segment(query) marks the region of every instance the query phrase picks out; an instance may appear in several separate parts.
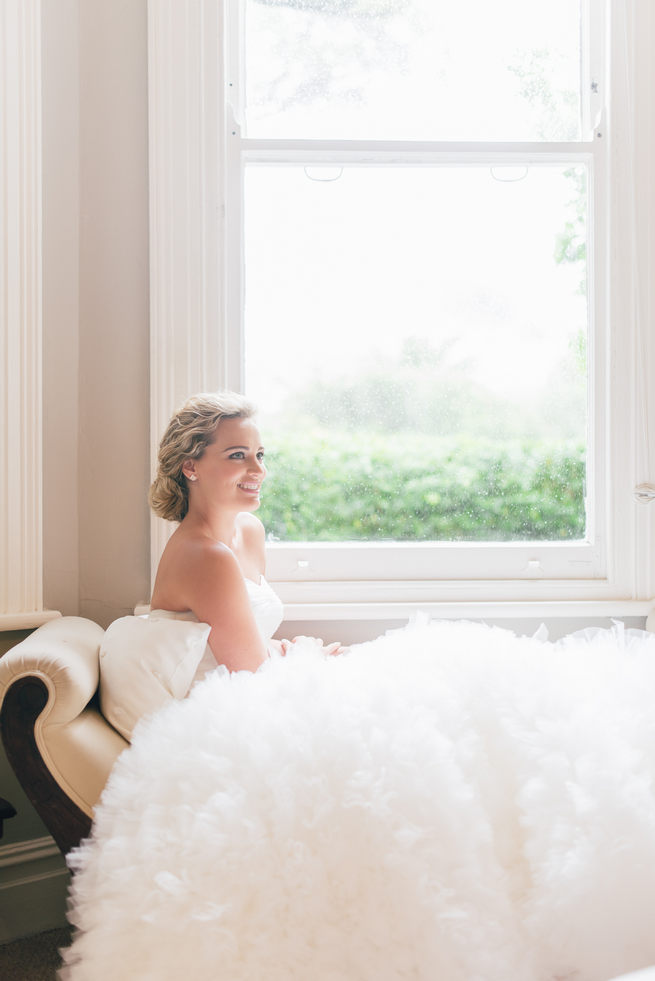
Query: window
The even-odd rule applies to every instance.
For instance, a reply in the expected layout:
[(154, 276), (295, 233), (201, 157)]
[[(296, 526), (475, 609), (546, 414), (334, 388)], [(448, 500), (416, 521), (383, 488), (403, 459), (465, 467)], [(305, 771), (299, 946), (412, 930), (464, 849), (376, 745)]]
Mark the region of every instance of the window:
[(244, 386), (263, 408), (262, 423), (272, 446), (268, 498), (261, 512), (273, 538), (287, 544), (271, 551), (278, 574), (366, 578), (406, 576), (433, 580), (477, 576), (528, 579), (602, 574), (603, 471), (598, 432), (588, 426), (587, 403), (601, 382), (587, 371), (587, 347), (603, 336), (603, 302), (591, 303), (603, 278), (597, 209), (602, 209), (604, 180), (602, 31), (590, 29), (587, 6), (565, 0), (550, 5), (415, 0), (340, 2), (250, 0), (227, 8), (242, 19), (232, 27), (230, 160), (233, 192), (228, 217), (242, 261), (234, 283), (244, 335)]
[[(647, 160), (653, 134), (648, 115), (649, 71), (648, 42), (653, 26), (642, 8), (603, 2), (456, 4), (402, 0), (290, 0), (202, 1), (197, 22), (151, 5), (151, 142), (155, 285), (154, 322), (182, 332), (175, 352), (185, 365), (196, 358), (203, 371), (181, 371), (175, 401), (201, 383), (245, 388), (264, 408), (262, 423), (270, 449), (271, 485), (283, 478), (303, 504), (267, 521), (276, 538), (269, 549), (269, 573), (286, 601), (330, 603), (444, 600), (561, 600), (645, 597), (652, 591), (650, 524), (633, 497), (635, 484), (648, 479), (647, 384), (647, 296), (635, 290), (634, 269), (645, 272), (650, 232), (635, 201), (649, 191)], [(212, 246), (212, 192), (226, 215)], [(303, 455), (322, 476), (313, 486), (299, 468)], [(159, 227), (164, 217), (177, 232), (168, 251)], [(311, 526), (319, 511), (335, 519), (334, 528)], [(170, 388), (171, 365), (156, 376), (161, 389)], [(157, 73), (173, 51), (176, 60), (163, 81)], [(225, 51), (212, 61), (214, 37), (223, 37)], [(213, 143), (212, 119), (226, 123)], [(157, 197), (177, 192), (166, 210)], [(411, 490), (412, 506), (393, 507)], [(193, 263), (203, 272), (194, 290)]]

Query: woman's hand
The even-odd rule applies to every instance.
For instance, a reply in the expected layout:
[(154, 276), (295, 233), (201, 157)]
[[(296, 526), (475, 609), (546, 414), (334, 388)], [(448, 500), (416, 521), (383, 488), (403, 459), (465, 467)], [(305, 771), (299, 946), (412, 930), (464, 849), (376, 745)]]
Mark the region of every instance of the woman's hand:
[(339, 655), (348, 651), (348, 648), (340, 644), (340, 642), (334, 642), (326, 646), (324, 644), (323, 640), (319, 638), (309, 637), (300, 634), (292, 639), (291, 643), (295, 643), (302, 640), (308, 640), (312, 641), (323, 648), (323, 653), (334, 656)]
[(276, 653), (282, 656), (286, 655), (292, 645), (292, 641), (285, 639), (279, 640), (271, 639), (268, 643), (268, 650)]
[(335, 656), (344, 653), (348, 651), (348, 647), (341, 645), (340, 642), (334, 642), (324, 647), (324, 653)]
[(323, 648), (326, 654), (332, 654), (336, 656), (338, 654), (345, 654), (348, 648), (343, 646), (343, 644), (340, 644), (337, 639), (333, 644), (328, 644), (328, 646)]
[(335, 642), (325, 645), (322, 639), (300, 635), (289, 640), (285, 639), (278, 640), (273, 639), (268, 642), (268, 648), (269, 652), (274, 652), (284, 657), (296, 642), (308, 640), (320, 647), (325, 655), (336, 656), (348, 651), (348, 648), (340, 644), (340, 642)]

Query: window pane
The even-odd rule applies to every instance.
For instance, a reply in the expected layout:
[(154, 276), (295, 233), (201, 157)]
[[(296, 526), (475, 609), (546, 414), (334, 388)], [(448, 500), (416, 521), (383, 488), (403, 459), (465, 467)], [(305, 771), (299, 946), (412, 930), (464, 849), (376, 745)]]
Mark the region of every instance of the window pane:
[(291, 165), (249, 165), (245, 174), (246, 304), (246, 390), (259, 402), (271, 473), (261, 514), (271, 533), (283, 540), (569, 540), (585, 537), (584, 485), (586, 446), (586, 168), (545, 166), (507, 170), (485, 167), (346, 167), (330, 171)]
[(579, 0), (455, 0), (247, 0), (245, 27), (246, 112), (247, 136), (310, 139), (491, 140), (576, 140), (580, 138), (581, 33)]

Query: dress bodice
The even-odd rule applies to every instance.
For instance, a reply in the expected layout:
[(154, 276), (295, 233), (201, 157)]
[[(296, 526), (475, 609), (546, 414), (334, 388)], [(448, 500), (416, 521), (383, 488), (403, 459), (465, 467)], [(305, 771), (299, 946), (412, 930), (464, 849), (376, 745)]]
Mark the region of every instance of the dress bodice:
[[(259, 584), (249, 579), (244, 579), (255, 621), (265, 644), (269, 642), (282, 621), (283, 617), (283, 605), (279, 598), (263, 576), (261, 576)], [(167, 618), (179, 620), (199, 621), (192, 611), (181, 612), (157, 609), (151, 611), (149, 615), (151, 619), (162, 619)], [(216, 660), (208, 644), (194, 676), (193, 683), (204, 677), (208, 671), (216, 668)]]
[(282, 622), (283, 616), (283, 605), (279, 598), (264, 577), (262, 575), (259, 583), (246, 578), (245, 582), (255, 620), (265, 642), (269, 641)]

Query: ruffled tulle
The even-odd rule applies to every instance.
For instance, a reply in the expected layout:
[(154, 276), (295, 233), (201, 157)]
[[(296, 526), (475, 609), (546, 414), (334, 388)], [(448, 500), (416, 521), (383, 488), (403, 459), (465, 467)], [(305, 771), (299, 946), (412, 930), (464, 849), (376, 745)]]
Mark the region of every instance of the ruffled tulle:
[(415, 623), (337, 657), (327, 657), (304, 639), (288, 657), (273, 659), (255, 674), (215, 672), (179, 702), (137, 728), (132, 745), (119, 759), (98, 810), (92, 837), (72, 855), (71, 922), (78, 928), (62, 977), (71, 981), (112, 981), (119, 977), (164, 981), (186, 975), (201, 981), (542, 981), (601, 981), (655, 961), (655, 709), (655, 636), (620, 628), (573, 636), (554, 644), (474, 623)]

